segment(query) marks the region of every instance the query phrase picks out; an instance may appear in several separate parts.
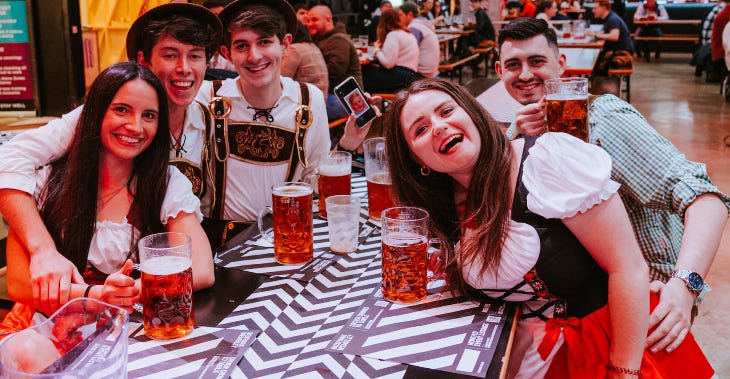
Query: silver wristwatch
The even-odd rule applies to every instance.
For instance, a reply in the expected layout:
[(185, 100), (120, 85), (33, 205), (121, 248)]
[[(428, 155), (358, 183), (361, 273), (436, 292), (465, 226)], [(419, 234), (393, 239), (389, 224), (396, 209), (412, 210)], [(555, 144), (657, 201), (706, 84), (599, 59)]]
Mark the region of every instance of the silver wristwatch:
[(695, 272), (688, 270), (681, 269), (677, 270), (674, 270), (671, 277), (680, 279), (684, 281), (688, 289), (696, 295), (699, 295), (702, 290), (703, 290), (705, 285), (702, 276)]

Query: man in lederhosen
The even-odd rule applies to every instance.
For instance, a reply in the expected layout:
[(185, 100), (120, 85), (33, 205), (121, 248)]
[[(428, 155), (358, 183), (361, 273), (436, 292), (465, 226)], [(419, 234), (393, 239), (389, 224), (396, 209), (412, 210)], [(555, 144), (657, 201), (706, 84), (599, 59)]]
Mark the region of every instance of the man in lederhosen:
[(281, 76), (280, 67), (282, 59), (296, 32), (296, 16), (291, 6), (285, 0), (239, 0), (229, 4), (219, 15), (224, 27), (224, 41), (221, 51), (222, 55), (234, 64), (239, 77), (205, 85), (196, 99), (208, 104), (214, 119), (213, 135), (211, 142), (211, 159), (215, 174), (215, 197), (209, 218), (204, 224), (212, 244), (234, 234), (248, 223), (253, 222), (262, 208), (271, 204), (272, 186), (283, 181), (299, 181), (315, 171), (330, 149), (330, 143), (326, 109), (322, 92), (314, 85), (295, 82), (289, 78)]
[[(206, 185), (207, 153), (206, 125), (210, 125), (205, 106), (193, 101), (203, 82), (207, 61), (220, 45), (222, 26), (217, 16), (204, 7), (195, 4), (171, 3), (152, 8), (132, 23), (126, 42), (128, 60), (137, 60), (157, 75), (165, 87), (168, 99), (170, 129), (172, 144), (170, 148), (171, 163), (180, 169), (192, 182), (194, 192), (200, 197), (203, 213), (207, 213), (206, 196), (212, 190)], [(33, 196), (35, 186), (34, 169), (60, 158), (69, 148), (82, 110), (78, 108), (40, 128), (23, 132), (0, 149), (0, 211), (13, 226), (20, 240), (30, 253), (30, 268), (34, 297), (49, 303), (68, 302), (70, 282), (82, 282), (81, 276), (72, 263), (58, 252), (52, 239), (39, 216)]]

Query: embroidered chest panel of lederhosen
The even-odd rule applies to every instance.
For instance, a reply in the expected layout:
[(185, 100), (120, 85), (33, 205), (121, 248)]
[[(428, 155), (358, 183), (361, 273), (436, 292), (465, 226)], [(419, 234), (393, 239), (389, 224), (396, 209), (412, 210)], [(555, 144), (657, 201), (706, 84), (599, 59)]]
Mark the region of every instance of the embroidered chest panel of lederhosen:
[(304, 146), (307, 129), (312, 124), (313, 116), (309, 105), (310, 99), (307, 85), (299, 82), (300, 90), (300, 104), (294, 115), (288, 116), (294, 118), (294, 130), (273, 122), (267, 123), (255, 121), (244, 121), (228, 120), (231, 108), (230, 102), (224, 97), (214, 97), (209, 104), (210, 113), (213, 119), (213, 156), (215, 164), (215, 194), (212, 206), (212, 217), (218, 219), (222, 216), (225, 202), (225, 180), (227, 162), (231, 159), (259, 165), (276, 165), (288, 162), (288, 168), (285, 176), (282, 180), (291, 181), (299, 164), (307, 168), (307, 163)]
[(272, 123), (230, 121), (224, 133), (225, 150), (228, 151), (228, 158), (261, 165), (275, 165), (289, 161), (295, 148), (296, 137), (295, 132), (283, 126)]
[(170, 157), (170, 164), (174, 166), (184, 175), (188, 178), (192, 185), (192, 191), (198, 198), (202, 198), (206, 194), (207, 184), (206, 175), (208, 175), (208, 138), (210, 130), (211, 117), (207, 107), (198, 102), (201, 109), (203, 120), (205, 127), (205, 134), (201, 136), (204, 142), (201, 151), (200, 164), (194, 162), (177, 154)]

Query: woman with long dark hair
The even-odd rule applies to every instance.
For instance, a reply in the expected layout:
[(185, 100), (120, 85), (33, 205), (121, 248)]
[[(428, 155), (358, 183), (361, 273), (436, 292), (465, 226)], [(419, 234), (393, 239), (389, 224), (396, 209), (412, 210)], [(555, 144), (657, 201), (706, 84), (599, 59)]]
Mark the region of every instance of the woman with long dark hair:
[(398, 94), (387, 110), (384, 123), (394, 195), (398, 204), (425, 208), (430, 214), (432, 236), (440, 238), (447, 257), (453, 257), (448, 264), (449, 280), (454, 289), (465, 294), (472, 289), (494, 299), (520, 303), (522, 310), (508, 367), (508, 378), (605, 378), (636, 377), (647, 371), (650, 377), (664, 369), (667, 360), (687, 362), (683, 376), (710, 377), (712, 369), (690, 336), (674, 353), (654, 355), (645, 351), (649, 310), (648, 268), (641, 254), (623, 204), (617, 194), (619, 184), (611, 180), (611, 159), (603, 150), (563, 133), (546, 133), (540, 137), (509, 140), (498, 126), (489, 123), (484, 109), (466, 90), (445, 80), (423, 79)]
[[(71, 286), (70, 298), (85, 296), (97, 298), (109, 303), (130, 309), (138, 300), (140, 282), (128, 276), (132, 262), (137, 260), (136, 245), (140, 237), (157, 232), (174, 231), (187, 234), (192, 238), (193, 266), (193, 289), (210, 287), (214, 280), (211, 250), (200, 224), (201, 217), (199, 199), (193, 195), (190, 182), (175, 168), (169, 165), (170, 138), (166, 92), (159, 79), (148, 69), (134, 62), (125, 62), (110, 66), (99, 75), (89, 90), (70, 150), (61, 159), (36, 171), (37, 187), (35, 195), (42, 218), (60, 252), (82, 272), (86, 283), (76, 283)], [(28, 254), (14, 236), (11, 224), (7, 247), (8, 261), (8, 292), (14, 300), (48, 314), (64, 304), (43, 303), (34, 297), (30, 282)]]
[(400, 16), (397, 10), (392, 9), (383, 11), (376, 31), (377, 39), (375, 43), (374, 57), (377, 62), (362, 66), (363, 81), (365, 89), (372, 93), (391, 93), (406, 87), (413, 81), (421, 77), (417, 72), (420, 54), (417, 41), (408, 28), (402, 25)]

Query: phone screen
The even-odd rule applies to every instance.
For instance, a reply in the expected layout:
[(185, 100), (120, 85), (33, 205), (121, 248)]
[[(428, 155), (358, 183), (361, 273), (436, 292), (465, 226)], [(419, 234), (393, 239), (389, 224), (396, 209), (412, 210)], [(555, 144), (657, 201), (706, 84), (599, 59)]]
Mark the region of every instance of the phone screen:
[(354, 113), (357, 118), (357, 126), (362, 127), (375, 118), (375, 111), (367, 101), (363, 92), (359, 87), (356, 81), (353, 77), (350, 77), (334, 88), (335, 94), (349, 114), (353, 114)]

